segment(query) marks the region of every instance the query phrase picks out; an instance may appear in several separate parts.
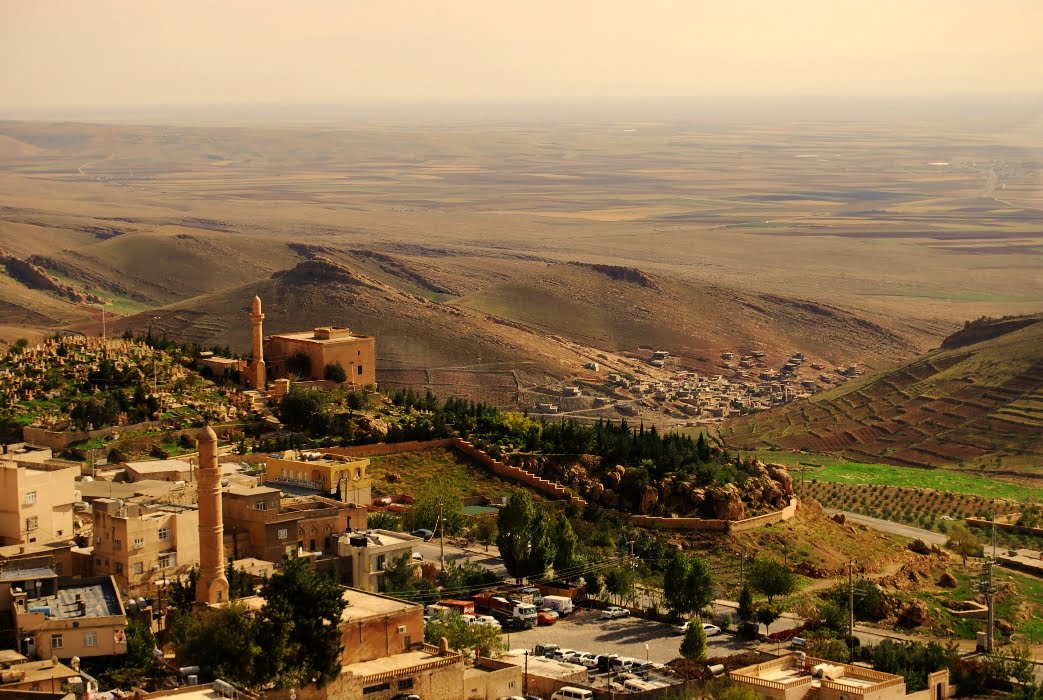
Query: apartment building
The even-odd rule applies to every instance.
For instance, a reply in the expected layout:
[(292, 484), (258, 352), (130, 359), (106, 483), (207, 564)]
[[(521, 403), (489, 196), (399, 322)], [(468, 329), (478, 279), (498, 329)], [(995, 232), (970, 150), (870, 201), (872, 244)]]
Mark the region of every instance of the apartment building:
[(78, 499), (75, 480), (79, 473), (76, 467), (54, 467), (44, 463), (22, 462), (8, 460), (0, 459), (0, 545), (42, 544), (74, 538), (73, 508)]
[(338, 540), (337, 553), (344, 560), (350, 559), (352, 576), (350, 585), (355, 588), (370, 592), (383, 592), (385, 588), (385, 580), (386, 570), (396, 558), (403, 556), (411, 557), (415, 545), (423, 540), (419, 537), (380, 529), (341, 535)]
[(369, 460), (312, 452), (288, 452), (280, 456), (271, 456), (265, 462), (265, 484), (293, 492), (301, 490), (330, 496), (342, 502), (360, 505), (370, 505), (372, 480), (368, 475)]
[(318, 552), (329, 555), (338, 554), (338, 537), (343, 533), (366, 527), (368, 510), (364, 507), (345, 503), (315, 495), (295, 498), (285, 498), (279, 489), (266, 486), (231, 486), (224, 491), (222, 499), (225, 545), (226, 552), (235, 559), (254, 558), (277, 563), (286, 555), (293, 555), (299, 551)]
[(21, 580), (0, 580), (0, 590), (6, 591), (12, 603), (12, 618), (20, 647), (19, 651), (28, 657), (39, 659), (108, 656), (126, 653), (126, 635), (127, 617), (116, 582), (111, 575), (78, 579), (58, 577), (50, 570), (23, 570)]
[(97, 498), (93, 503), (94, 528), (92, 569), (95, 575), (112, 575), (121, 590), (130, 595), (147, 595), (155, 590), (158, 581), (179, 575), (199, 564), (199, 515), (196, 507), (155, 502), (145, 496), (127, 499)]

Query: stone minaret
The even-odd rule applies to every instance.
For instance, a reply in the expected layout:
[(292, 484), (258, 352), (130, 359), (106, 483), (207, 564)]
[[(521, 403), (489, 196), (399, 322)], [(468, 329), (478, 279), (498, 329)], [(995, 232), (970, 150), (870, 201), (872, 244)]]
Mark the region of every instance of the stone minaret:
[(198, 499), (200, 575), (196, 589), (196, 603), (213, 604), (228, 601), (229, 587), (225, 572), (226, 567), (224, 549), (221, 480), (221, 473), (217, 456), (217, 436), (210, 427), (205, 427), (198, 440), (199, 460), (197, 473)]
[(266, 387), (266, 366), (263, 357), (263, 339), (262, 322), (264, 318), (261, 308), (261, 299), (256, 295), (252, 302), (252, 311), (250, 317), (252, 329), (252, 360), (250, 368), (249, 382), (252, 389), (260, 391), (264, 391)]

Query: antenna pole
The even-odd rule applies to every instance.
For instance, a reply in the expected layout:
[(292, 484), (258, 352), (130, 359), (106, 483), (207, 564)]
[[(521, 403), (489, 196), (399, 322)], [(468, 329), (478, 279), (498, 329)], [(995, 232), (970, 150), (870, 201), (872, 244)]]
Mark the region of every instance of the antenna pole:
[(854, 663), (854, 598), (853, 575), (854, 563), (853, 559), (848, 565), (849, 571), (849, 663)]

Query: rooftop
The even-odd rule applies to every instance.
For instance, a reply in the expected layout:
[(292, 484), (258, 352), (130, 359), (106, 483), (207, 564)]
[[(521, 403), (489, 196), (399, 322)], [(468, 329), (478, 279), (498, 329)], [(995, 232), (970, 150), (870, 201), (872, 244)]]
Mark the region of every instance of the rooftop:
[(280, 489), (258, 485), (253, 487), (237, 484), (229, 487), (225, 490), (225, 494), (235, 496), (252, 496), (276, 494), (281, 493)]
[(768, 685), (778, 688), (803, 685), (818, 687), (825, 683), (842, 686), (859, 695), (887, 687), (905, 684), (902, 677), (859, 666), (831, 662), (798, 654), (790, 654), (780, 658), (735, 670), (730, 674), (733, 680), (753, 685)]
[(17, 674), (24, 674), (23, 678), (13, 681), (17, 683), (29, 683), (49, 680), (53, 678), (57, 680), (79, 676), (78, 672), (60, 662), (56, 663), (50, 659), (38, 661), (29, 661), (14, 664), (5, 672)]
[[(226, 700), (227, 696), (213, 689), (211, 684), (188, 686), (175, 689), (156, 691), (139, 696), (135, 696), (144, 699), (175, 698), (179, 700)], [(246, 693), (240, 689), (236, 688), (237, 698), (254, 698), (255, 696)]]
[[(422, 610), (420, 605), (352, 588), (344, 588), (342, 598), (348, 603), (342, 615), (342, 621), (347, 622), (357, 621), (399, 613), (413, 609)], [(264, 604), (264, 599), (258, 595), (240, 598), (236, 600), (253, 610), (259, 610)]]
[[(72, 619), (86, 617), (106, 617), (123, 615), (123, 610), (111, 578), (101, 578), (91, 582), (87, 580), (76, 580), (60, 586), (57, 595), (27, 600), (27, 607), (32, 608), (45, 605), (50, 608), (49, 619)], [(81, 602), (83, 609), (81, 613)]]
[(439, 656), (436, 650), (426, 647), (422, 650), (410, 651), (364, 662), (355, 663), (345, 667), (354, 677), (370, 677), (382, 674), (393, 674), (397, 672), (412, 672), (417, 666), (430, 665), (442, 665), (447, 666), (459, 662), (461, 658), (459, 654), (453, 653), (447, 656)]
[(321, 327), (308, 331), (304, 331), (274, 334), (269, 337), (322, 344), (333, 344), (351, 342), (361, 339), (365, 339), (370, 337), (351, 333), (349, 328)]
[(14, 568), (10, 567), (0, 570), (0, 582), (25, 581), (37, 579), (53, 578), (57, 578), (57, 575), (51, 566), (35, 566), (37, 567), (19, 568)]
[(380, 529), (376, 529), (363, 532), (349, 533), (341, 536), (341, 539), (365, 536), (369, 542), (368, 547), (383, 547), (421, 542), (422, 538), (406, 534)]
[(163, 460), (149, 460), (130, 462), (125, 463), (126, 467), (131, 468), (139, 474), (162, 473), (171, 471), (186, 472), (192, 470), (192, 465), (186, 461), (174, 459), (167, 459)]

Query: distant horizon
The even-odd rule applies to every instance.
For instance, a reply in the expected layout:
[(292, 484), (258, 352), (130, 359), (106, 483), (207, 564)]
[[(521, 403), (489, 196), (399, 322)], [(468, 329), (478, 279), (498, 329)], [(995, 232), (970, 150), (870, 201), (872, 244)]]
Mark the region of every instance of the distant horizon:
[[(309, 123), (357, 119), (412, 122), (451, 118), (480, 123), (490, 118), (525, 121), (552, 118), (581, 118), (596, 121), (643, 119), (682, 121), (729, 116), (834, 120), (854, 117), (885, 118), (913, 118), (936, 117), (1003, 119), (1015, 111), (1038, 117), (1043, 115), (1043, 94), (1026, 92), (1010, 93), (987, 92), (934, 94), (892, 92), (854, 95), (806, 94), (781, 96), (729, 95), (698, 97), (578, 97), (340, 101), (260, 101), (193, 103), (156, 103), (30, 107), (17, 108), (0, 106), (0, 121), (59, 121), (111, 123), (158, 123), (188, 119), (219, 122), (232, 121), (270, 123), (300, 122)], [(694, 114), (678, 113), (695, 107), (706, 111)], [(961, 107), (960, 115), (948, 114), (953, 107)]]

